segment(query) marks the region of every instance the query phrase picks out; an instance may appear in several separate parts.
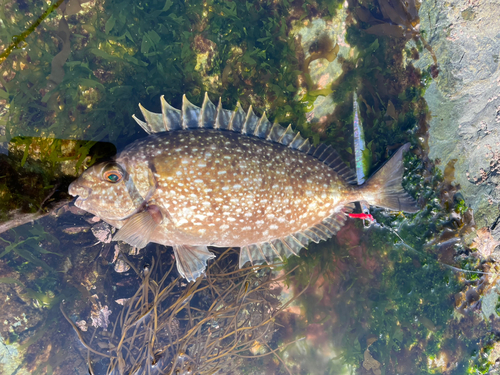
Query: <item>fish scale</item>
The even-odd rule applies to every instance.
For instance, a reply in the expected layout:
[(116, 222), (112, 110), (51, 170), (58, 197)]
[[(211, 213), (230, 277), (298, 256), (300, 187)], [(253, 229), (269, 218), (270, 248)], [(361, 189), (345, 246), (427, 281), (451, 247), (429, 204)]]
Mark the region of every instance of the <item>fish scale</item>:
[[(194, 243), (184, 243), (190, 245), (200, 245), (195, 238), (201, 236), (203, 242), (215, 246), (238, 246), (269, 241), (313, 226), (332, 214), (340, 199), (335, 193), (343, 183), (332, 169), (308, 155), (283, 146), (278, 147), (260, 139), (242, 136), (235, 133), (222, 134), (218, 131), (199, 129), (195, 131), (166, 134), (149, 140), (153, 145), (145, 142), (141, 147), (146, 147), (147, 158), (154, 165), (157, 189), (149, 201), (168, 210), (174, 225), (193, 236)], [(129, 158), (131, 165), (137, 164), (138, 160), (132, 154), (134, 150), (123, 152), (120, 158)], [(171, 241), (179, 241), (174, 236)]]
[(216, 108), (206, 96), (201, 108), (193, 105), (184, 97), (181, 111), (173, 108), (162, 98), (162, 114), (153, 113), (140, 106), (146, 122), (133, 117), (150, 136), (128, 145), (111, 163), (104, 163), (91, 167), (70, 186), (70, 194), (79, 196), (75, 203), (79, 207), (95, 214), (120, 230), (113, 239), (125, 241), (136, 247), (143, 247), (152, 242), (173, 246), (179, 273), (191, 282), (204, 272), (208, 260), (214, 256), (206, 247), (241, 247), (239, 267), (249, 261), (253, 265), (295, 255), (311, 241), (317, 242), (330, 238), (344, 225), (347, 213), (352, 211), (353, 202), (361, 200), (390, 209), (413, 212), (417, 210), (414, 202), (401, 187), (403, 170), (402, 154), (410, 145), (403, 146), (388, 163), (363, 185), (355, 186), (356, 176), (342, 161), (336, 152), (326, 145), (314, 147), (291, 128), (269, 123), (265, 114), (259, 118), (251, 108), (245, 113), (239, 104), (234, 111), (224, 110), (220, 102)]

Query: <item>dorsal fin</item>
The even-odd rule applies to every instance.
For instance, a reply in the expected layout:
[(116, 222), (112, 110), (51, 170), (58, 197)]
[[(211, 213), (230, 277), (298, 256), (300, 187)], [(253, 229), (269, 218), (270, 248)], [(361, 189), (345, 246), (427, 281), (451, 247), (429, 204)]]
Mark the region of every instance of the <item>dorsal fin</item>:
[(199, 128), (201, 108), (194, 105), (187, 99), (186, 95), (183, 95), (182, 102), (182, 129), (192, 129)]
[[(223, 109), (220, 97), (217, 108), (210, 100), (207, 93), (205, 93), (204, 100), (201, 108), (194, 105), (183, 94), (182, 103), (182, 110), (175, 109), (166, 102), (163, 96), (161, 96), (162, 114), (153, 113), (147, 110), (139, 104), (145, 123), (133, 115), (134, 120), (149, 134), (167, 131), (201, 128), (229, 130), (279, 143), (308, 154), (318, 159), (330, 167), (342, 177), (348, 184), (357, 184), (356, 175), (342, 160), (333, 148), (322, 143), (316, 147), (312, 146), (308, 139), (303, 138), (299, 132), (295, 133), (290, 124), (286, 129), (277, 123), (271, 124), (264, 113), (260, 118), (255, 115), (251, 106), (245, 114), (239, 102), (234, 111)], [(315, 238), (319, 235), (310, 234)]]
[(168, 131), (178, 130), (182, 129), (182, 123), (181, 119), (182, 117), (181, 111), (176, 109), (166, 102), (163, 95), (161, 96), (162, 116), (165, 130)]
[(254, 135), (254, 133), (259, 121), (259, 119), (254, 113), (252, 109), (252, 108), (251, 104), (246, 115), (245, 121), (242, 127), (241, 133), (243, 134)]
[(228, 129), (233, 112), (222, 108), (221, 98), (219, 98), (219, 101), (217, 109), (215, 124), (214, 128), (217, 129), (230, 130)]
[(217, 109), (213, 103), (210, 100), (206, 91), (205, 95), (201, 110), (201, 115), (199, 121), (199, 127), (206, 128), (214, 128), (217, 113)]

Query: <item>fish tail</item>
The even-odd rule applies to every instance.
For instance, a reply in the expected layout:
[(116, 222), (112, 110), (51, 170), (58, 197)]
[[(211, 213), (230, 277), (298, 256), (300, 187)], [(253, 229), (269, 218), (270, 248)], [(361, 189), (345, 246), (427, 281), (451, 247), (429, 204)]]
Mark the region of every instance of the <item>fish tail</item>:
[(370, 204), (396, 211), (402, 211), (412, 213), (419, 211), (418, 203), (402, 188), (402, 181), (404, 169), (403, 160), (403, 152), (408, 151), (410, 147), (409, 142), (400, 148), (387, 163), (382, 166), (364, 185), (362, 190), (369, 192), (372, 199), (368, 200)]

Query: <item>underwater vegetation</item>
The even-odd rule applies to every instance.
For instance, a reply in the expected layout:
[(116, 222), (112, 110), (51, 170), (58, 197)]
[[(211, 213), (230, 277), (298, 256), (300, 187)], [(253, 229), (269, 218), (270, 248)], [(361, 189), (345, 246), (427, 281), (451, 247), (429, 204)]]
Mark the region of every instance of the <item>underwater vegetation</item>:
[[(234, 108), (236, 101), (268, 114), (270, 120), (290, 124), (315, 143), (324, 142), (336, 147), (346, 163), (352, 163), (353, 94), (357, 95), (367, 146), (365, 157), (373, 173), (401, 143), (412, 142), (412, 154), (406, 157), (405, 187), (424, 209), (415, 215), (374, 211), (378, 225), (366, 229), (352, 220), (335, 239), (302, 250), (301, 257), (288, 259), (286, 280), (295, 296), (293, 305), (282, 301), (278, 289), (268, 290), (273, 278), (268, 268), (237, 273), (232, 250), (211, 266), (206, 278), (185, 286), (178, 281), (167, 250), (151, 254), (151, 249), (112, 260), (116, 243), (108, 243), (111, 236), (96, 238), (92, 235), (106, 227), (69, 204), (55, 210), (34, 226), (28, 224), (0, 235), (0, 291), (9, 298), (1, 307), (4, 343), (19, 350), (20, 359), (12, 371), (63, 374), (91, 371), (98, 374), (140, 371), (222, 372), (245, 363), (277, 373), (337, 374), (346, 369), (363, 374), (392, 373), (486, 373), (495, 369), (499, 327), (495, 321), (484, 319), (485, 311), (497, 314), (496, 305), (483, 311), (485, 293), (494, 292), (495, 275), (460, 274), (442, 265), (494, 273), (497, 267), (485, 255), (492, 253), (492, 240), (482, 231), (472, 245), (474, 218), (453, 182), (452, 165), (441, 175), (426, 154), (428, 109), (422, 94), (438, 72), (437, 62), (420, 72), (411, 62), (428, 53), (434, 56), (428, 45), (429, 33), (419, 29), (418, 1), (372, 0), (328, 1), (257, 1), (105, 0), (54, 2), (50, 5), (33, 0), (0, 0), (0, 52), (2, 56), (0, 80), (0, 142), (10, 141), (9, 155), (0, 155), (0, 214), (3, 220), (11, 220), (10, 212), (45, 213), (65, 197), (55, 195), (86, 165), (114, 152), (109, 145), (94, 154), (91, 150), (95, 141), (111, 141), (119, 148), (143, 135), (131, 119), (139, 103), (158, 113), (161, 94), (175, 107), (180, 107), (183, 92), (191, 102), (201, 103), (205, 91), (214, 99), (221, 96), (223, 107)], [(318, 18), (327, 24), (341, 15), (346, 29), (343, 35), (315, 34), (305, 49), (294, 30), (309, 29)], [(318, 64), (338, 64), (339, 76), (320, 83), (315, 70)], [(321, 111), (321, 97), (330, 100), (332, 111), (314, 123), (306, 122), (310, 115)], [(90, 325), (76, 334), (60, 312), (61, 306), (71, 322)], [(114, 301), (130, 298), (123, 307)]]
[(87, 167), (92, 165), (99, 158), (113, 154), (114, 146), (106, 143), (91, 141), (80, 141), (35, 137), (14, 137), (8, 144), (6, 154), (0, 153), (0, 233), (41, 217), (69, 202), (67, 188), (70, 182)]
[(122, 302), (123, 306), (113, 322), (109, 322), (102, 328), (89, 329), (87, 333), (81, 331), (66, 314), (67, 305), (61, 304), (61, 310), (88, 351), (87, 357), (90, 374), (204, 374), (227, 373), (235, 369), (244, 367), (245, 358), (258, 358), (262, 348), (269, 355), (276, 355), (281, 362), (276, 350), (269, 347), (277, 343), (272, 339), (281, 314), (293, 301), (294, 297), (283, 302), (279, 297), (281, 289), (279, 282), (287, 276), (276, 277), (268, 266), (235, 270), (234, 265), (237, 261), (237, 251), (228, 248), (210, 266), (205, 277), (187, 285), (181, 282), (181, 278), (172, 274), (174, 262), (167, 264), (160, 261), (160, 253), (153, 254), (150, 264), (145, 264), (140, 268), (125, 259), (140, 279), (140, 285), (131, 297)]
[[(294, 334), (306, 335), (309, 345), (290, 349), (287, 364), (309, 372), (342, 373), (343, 369), (355, 367), (369, 371), (371, 366), (388, 374), (406, 372), (424, 374), (455, 374), (478, 373), (478, 368), (492, 369), (497, 359), (488, 356), (482, 347), (486, 343), (490, 351), (499, 338), (495, 320), (490, 321), (490, 316), (480, 302), (489, 289), (495, 289), (498, 269), (493, 262), (478, 262), (473, 246), (485, 246), (488, 242), (480, 239), (472, 246), (467, 245), (466, 237), (474, 231), (473, 212), (465, 206), (456, 187), (451, 184), (453, 178), (448, 167), (444, 176), (435, 170), (429, 173), (416, 155), (407, 154), (405, 164), (408, 170), (406, 190), (427, 205), (416, 215), (390, 214), (381, 210), (372, 211), (378, 223), (367, 229), (352, 220), (329, 242), (313, 245), (299, 258), (288, 258), (287, 269), (297, 268), (290, 275), (288, 281), (296, 291), (302, 291), (302, 285), (312, 284), (297, 301), (301, 307), (295, 318), (296, 330), (286, 338), (291, 341)], [(316, 368), (303, 358), (317, 357)], [(477, 269), (487, 274), (476, 274)]]

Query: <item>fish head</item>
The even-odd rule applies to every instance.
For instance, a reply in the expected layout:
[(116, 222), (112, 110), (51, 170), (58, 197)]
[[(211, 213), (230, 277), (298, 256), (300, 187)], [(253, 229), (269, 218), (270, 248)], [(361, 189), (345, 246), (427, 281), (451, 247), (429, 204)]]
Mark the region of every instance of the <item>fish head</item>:
[(104, 162), (93, 166), (88, 169), (76, 180), (69, 185), (69, 194), (73, 196), (78, 196), (75, 202), (75, 206), (94, 214), (105, 220), (123, 220), (137, 212), (144, 206), (145, 201), (144, 197), (140, 194), (134, 183), (133, 179), (124, 166), (116, 162)]

